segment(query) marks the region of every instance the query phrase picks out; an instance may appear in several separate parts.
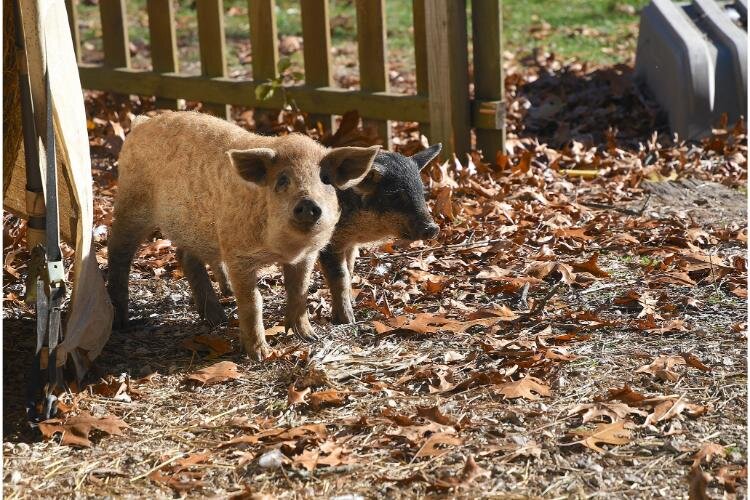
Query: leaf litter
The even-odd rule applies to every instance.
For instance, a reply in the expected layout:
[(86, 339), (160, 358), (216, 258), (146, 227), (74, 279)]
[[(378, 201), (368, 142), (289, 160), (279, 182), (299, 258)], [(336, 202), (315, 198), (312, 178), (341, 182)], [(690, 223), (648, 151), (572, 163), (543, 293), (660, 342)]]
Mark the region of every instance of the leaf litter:
[[(655, 495), (650, 480), (672, 496), (744, 493), (746, 402), (744, 344), (746, 340), (746, 219), (731, 215), (711, 219), (713, 199), (690, 181), (734, 191), (747, 185), (745, 125), (718, 124), (714, 134), (699, 143), (674, 142), (667, 136), (653, 103), (633, 85), (629, 66), (596, 67), (538, 51), (523, 59), (507, 58), (508, 138), (506, 152), (484, 159), (477, 153), (426, 168), (425, 181), (441, 234), (438, 242), (394, 242), (362, 251), (355, 274), (357, 326), (329, 326), (330, 296), (316, 273), (309, 305), (322, 340), (300, 345), (278, 327), (271, 338), (273, 353), (267, 364), (251, 365), (239, 355), (235, 323), (209, 330), (198, 322), (170, 242), (157, 235), (136, 254), (131, 281), (133, 308), (142, 324), (125, 338), (114, 335), (101, 359), (102, 366), (137, 376), (164, 374), (147, 380), (105, 374), (85, 391), (60, 395), (64, 416), (39, 426), (49, 438), (84, 449), (83, 455), (69, 455), (65, 448), (33, 447), (46, 463), (67, 459), (50, 472), (50, 491), (67, 491), (66, 474), (89, 495), (137, 493), (154, 497), (172, 490), (188, 496), (276, 494), (303, 487), (309, 494), (416, 495), (438, 492), (475, 496), (488, 490), (522, 495), (549, 496), (606, 490), (645, 497)], [(116, 184), (115, 155), (134, 115), (151, 110), (151, 101), (87, 92), (96, 198), (94, 208), (97, 261), (106, 269), (106, 242)], [(5, 213), (4, 305), (9, 322), (30, 317), (22, 300), (25, 222)], [(374, 135), (360, 126), (357, 113), (347, 113), (333, 135), (305, 128), (301, 114), (286, 111), (272, 126), (275, 133), (306, 132), (330, 146), (372, 144)], [(7, 466), (28, 479), (5, 485), (5, 493), (38, 486), (27, 450), (12, 440), (5, 447)], [(272, 269), (259, 280), (273, 325), (283, 321), (283, 283), (278, 269)], [(409, 155), (423, 147), (416, 124), (395, 124), (396, 148)], [(694, 191), (710, 201), (686, 205)], [(717, 451), (701, 451), (709, 436)], [(226, 298), (227, 311), (234, 313), (234, 299)], [(5, 352), (27, 352), (12, 343)], [(251, 115), (235, 110), (242, 124)]]

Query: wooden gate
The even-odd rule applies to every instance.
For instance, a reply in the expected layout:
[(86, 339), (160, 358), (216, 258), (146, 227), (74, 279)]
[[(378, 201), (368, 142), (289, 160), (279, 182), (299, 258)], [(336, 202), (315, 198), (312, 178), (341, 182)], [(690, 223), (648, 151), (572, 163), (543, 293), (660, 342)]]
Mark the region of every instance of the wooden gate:
[[(331, 117), (356, 109), (367, 125), (375, 126), (387, 146), (389, 139), (389, 120), (419, 122), (425, 135), (433, 142), (443, 142), (445, 154), (457, 153), (461, 159), (471, 148), (471, 129), (475, 129), (476, 145), (491, 161), (503, 147), (504, 133), (503, 83), (501, 57), (501, 0), (471, 0), (474, 71), (471, 75), (468, 59), (467, 0), (413, 0), (417, 95), (390, 93), (388, 82), (385, 15), (385, 0), (355, 0), (356, 8), (361, 91), (343, 90), (332, 85), (331, 44), (328, 0), (300, 0), (302, 28), (305, 84), (285, 86), (287, 96), (326, 127), (331, 127)], [(274, 0), (248, 0), (253, 81), (227, 78), (223, 7), (223, 0), (196, 0), (201, 76), (179, 75), (173, 0), (147, 0), (153, 72), (130, 68), (125, 0), (99, 0), (102, 28), (104, 65), (78, 63), (83, 87), (120, 93), (156, 96), (162, 106), (169, 107), (179, 98), (204, 102), (211, 112), (226, 117), (228, 104), (257, 108), (281, 108), (284, 102), (279, 93), (261, 102), (256, 96), (255, 87), (277, 77), (278, 42)], [(76, 52), (80, 58), (80, 45), (75, 0), (66, 0)], [(470, 81), (473, 77), (474, 97), (470, 95)]]

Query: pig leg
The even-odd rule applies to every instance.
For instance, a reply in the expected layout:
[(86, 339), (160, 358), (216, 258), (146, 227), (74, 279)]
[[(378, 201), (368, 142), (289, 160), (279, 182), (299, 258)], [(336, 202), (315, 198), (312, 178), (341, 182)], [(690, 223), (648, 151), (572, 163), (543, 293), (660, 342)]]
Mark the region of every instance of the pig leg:
[(177, 248), (177, 257), (192, 290), (193, 295), (193, 299), (200, 316), (206, 320), (211, 326), (216, 326), (227, 321), (227, 317), (216, 295), (206, 270), (205, 265), (202, 261), (184, 249)]
[(285, 318), (285, 330), (292, 329), (295, 334), (306, 340), (314, 340), (316, 337), (313, 329), (310, 323), (307, 308), (307, 297), (309, 289), (312, 270), (317, 256), (313, 253), (296, 264), (285, 264), (283, 268), (287, 302)]
[(134, 255), (140, 244), (154, 229), (146, 212), (129, 210), (125, 207), (133, 206), (123, 195), (115, 207), (115, 216), (108, 242), (108, 264), (107, 287), (114, 309), (113, 329), (119, 329), (127, 326), (129, 296), (128, 281), (130, 269)]
[(211, 264), (211, 268), (213, 273), (219, 284), (221, 293), (223, 296), (227, 297), (232, 295), (232, 289), (228, 279), (224, 265), (220, 261), (216, 261)]
[(228, 274), (234, 290), (238, 309), (240, 332), (240, 340), (244, 351), (254, 360), (261, 361), (270, 354), (270, 349), (265, 339), (265, 331), (262, 319), (262, 297), (257, 286), (257, 271), (246, 260), (238, 259), (239, 260), (226, 262)]
[(333, 313), (332, 322), (335, 324), (347, 324), (355, 321), (352, 305), (351, 292), (351, 279), (348, 262), (347, 263), (348, 251), (341, 249), (333, 249), (328, 247), (320, 253), (320, 260), (322, 269), (332, 295), (332, 305)]
[(359, 255), (359, 252), (357, 246), (353, 246), (346, 251), (346, 257), (347, 265), (350, 277), (354, 274), (354, 268), (356, 259)]

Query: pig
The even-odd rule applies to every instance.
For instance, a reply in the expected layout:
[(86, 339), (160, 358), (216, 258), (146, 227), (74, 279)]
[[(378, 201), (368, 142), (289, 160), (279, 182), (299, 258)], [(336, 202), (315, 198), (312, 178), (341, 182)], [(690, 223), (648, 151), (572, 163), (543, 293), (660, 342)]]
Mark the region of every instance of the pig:
[(134, 253), (141, 242), (157, 229), (177, 246), (177, 254), (200, 314), (211, 323), (219, 323), (227, 319), (206, 272), (206, 262), (218, 273), (226, 273), (236, 296), (242, 349), (254, 359), (261, 360), (269, 354), (262, 318), (262, 298), (256, 284), (259, 268), (275, 263), (282, 264), (286, 291), (285, 327), (304, 338), (315, 337), (307, 313), (306, 301), (311, 271), (320, 251), (330, 240), (340, 215), (336, 190), (348, 190), (364, 180), (371, 168), (380, 146), (328, 149), (304, 135), (294, 134), (278, 137), (258, 136), (221, 119), (193, 112), (168, 112), (151, 118), (138, 117), (123, 146), (119, 159), (119, 184), (114, 211), (114, 220), (108, 244), (109, 267), (107, 288), (115, 308), (115, 329), (127, 323), (128, 305), (128, 276)]
[(392, 236), (409, 240), (421, 240), (435, 238), (439, 232), (439, 228), (432, 218), (425, 201), (425, 190), (419, 172), (441, 152), (441, 144), (436, 144), (410, 157), (387, 151), (378, 152), (371, 170), (362, 182), (348, 189), (338, 191), (338, 200), (342, 213), (330, 242), (320, 254), (320, 264), (332, 296), (332, 320), (334, 324), (346, 324), (355, 322), (352, 305), (351, 278), (359, 245), (376, 243)]

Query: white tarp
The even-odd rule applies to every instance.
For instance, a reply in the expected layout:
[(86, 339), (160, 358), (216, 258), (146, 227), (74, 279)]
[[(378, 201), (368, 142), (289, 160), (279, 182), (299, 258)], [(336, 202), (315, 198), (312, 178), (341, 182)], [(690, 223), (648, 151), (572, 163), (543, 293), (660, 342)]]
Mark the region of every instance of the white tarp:
[[(71, 38), (64, 0), (20, 1), (37, 133), (39, 137), (40, 162), (44, 182), (46, 167), (43, 139), (46, 133), (45, 60), (45, 44), (47, 50), (57, 149), (61, 233), (64, 239), (75, 245), (75, 259), (70, 277), (72, 281), (72, 294), (66, 317), (64, 340), (58, 348), (58, 364), (62, 365), (71, 354), (79, 378), (83, 375), (91, 362), (100, 354), (110, 335), (113, 311), (96, 259), (92, 241), (93, 209), (92, 179), (85, 110), (76, 59)], [(25, 213), (25, 168), (23, 152), (19, 152), (13, 172), (13, 177), (4, 199), (4, 206), (17, 213)]]

